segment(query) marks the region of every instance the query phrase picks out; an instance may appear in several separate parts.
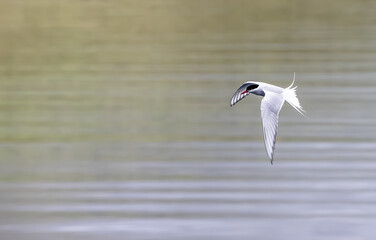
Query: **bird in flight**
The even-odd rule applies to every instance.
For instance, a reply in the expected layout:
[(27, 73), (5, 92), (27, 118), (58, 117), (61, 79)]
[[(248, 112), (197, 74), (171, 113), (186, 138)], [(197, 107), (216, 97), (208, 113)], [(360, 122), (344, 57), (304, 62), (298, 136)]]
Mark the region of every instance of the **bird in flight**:
[(257, 82), (249, 81), (244, 83), (240, 87), (234, 94), (231, 99), (230, 104), (231, 107), (251, 93), (258, 95), (263, 97), (261, 104), (261, 114), (263, 126), (264, 139), (266, 151), (272, 165), (273, 163), (274, 152), (278, 125), (278, 121), (279, 113), (285, 101), (286, 101), (297, 111), (304, 116), (305, 112), (301, 106), (296, 94), (296, 90), (297, 86), (293, 87), (295, 80), (295, 72), (292, 84), (288, 88), (283, 88), (270, 84), (261, 82)]

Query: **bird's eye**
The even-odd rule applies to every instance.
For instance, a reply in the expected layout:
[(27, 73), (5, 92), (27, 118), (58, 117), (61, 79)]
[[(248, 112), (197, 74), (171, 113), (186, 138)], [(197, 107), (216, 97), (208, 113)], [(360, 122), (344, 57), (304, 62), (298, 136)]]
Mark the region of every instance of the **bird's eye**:
[(253, 85), (249, 85), (246, 89), (248, 91), (249, 91), (258, 87), (260, 85), (256, 84), (251, 84)]

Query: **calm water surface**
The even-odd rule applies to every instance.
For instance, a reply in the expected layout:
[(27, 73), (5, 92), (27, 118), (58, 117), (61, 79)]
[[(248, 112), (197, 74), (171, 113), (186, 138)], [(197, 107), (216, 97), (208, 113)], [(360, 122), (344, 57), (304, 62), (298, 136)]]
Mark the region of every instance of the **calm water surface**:
[[(68, 1), (60, 2), (32, 1), (4, 1), (0, 18), (0, 111), (0, 239), (276, 239), (363, 239), (373, 239), (376, 235), (376, 120), (376, 31), (373, 1), (319, 1), (310, 4), (299, 1), (270, 1), (266, 3), (239, 1), (226, 2), (208, 1), (125, 1), (121, 3), (114, 1)], [(288, 86), (292, 80), (295, 71), (299, 98), (309, 118), (304, 118), (287, 105), (281, 110), (274, 165), (270, 165), (264, 149), (258, 96), (250, 96), (234, 107), (229, 108), (229, 101), (234, 91), (246, 80), (264, 81), (281, 86)]]

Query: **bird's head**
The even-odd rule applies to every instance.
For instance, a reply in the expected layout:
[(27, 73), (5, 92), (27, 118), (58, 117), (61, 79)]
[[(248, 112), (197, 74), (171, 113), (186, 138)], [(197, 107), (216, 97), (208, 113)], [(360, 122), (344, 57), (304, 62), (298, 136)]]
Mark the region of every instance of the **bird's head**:
[(241, 90), (242, 90), (241, 94), (252, 93), (256, 92), (259, 87), (259, 84), (251, 82), (246, 82), (248, 83), (244, 83)]
[(234, 94), (231, 100), (230, 105), (231, 106), (235, 105), (236, 103), (242, 99), (247, 96), (251, 93), (258, 95), (263, 96), (265, 95), (264, 91), (260, 88), (260, 84), (256, 82), (245, 82)]

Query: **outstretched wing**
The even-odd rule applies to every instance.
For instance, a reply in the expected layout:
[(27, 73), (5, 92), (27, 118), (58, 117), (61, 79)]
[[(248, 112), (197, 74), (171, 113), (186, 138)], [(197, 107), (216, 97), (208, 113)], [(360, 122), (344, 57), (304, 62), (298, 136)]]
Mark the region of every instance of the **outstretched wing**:
[(272, 164), (273, 163), (273, 159), (275, 146), (276, 138), (278, 127), (278, 119), (279, 113), (284, 103), (284, 99), (282, 95), (271, 92), (267, 91), (269, 92), (265, 92), (265, 96), (261, 102), (261, 114), (263, 125), (265, 147), (269, 158)]
[(242, 99), (249, 95), (250, 93), (251, 92), (245, 90), (250, 90), (258, 87), (259, 85), (254, 83), (246, 82), (235, 92), (231, 99), (230, 104), (231, 107), (241, 100)]

